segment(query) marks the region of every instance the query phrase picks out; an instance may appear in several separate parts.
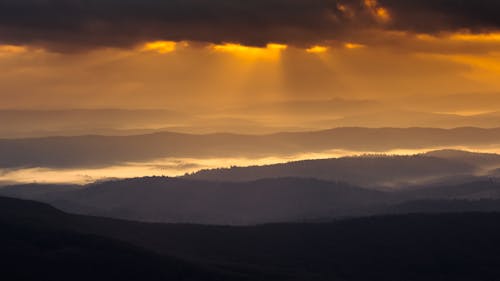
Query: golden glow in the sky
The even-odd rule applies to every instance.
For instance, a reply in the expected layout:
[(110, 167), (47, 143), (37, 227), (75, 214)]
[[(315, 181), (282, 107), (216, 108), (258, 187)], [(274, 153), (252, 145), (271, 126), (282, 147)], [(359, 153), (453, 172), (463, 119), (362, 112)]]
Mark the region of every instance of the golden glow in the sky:
[(376, 11), (375, 10), (378, 19), (383, 22), (387, 22), (391, 20), (391, 17), (387, 9), (383, 8), (377, 8)]
[(344, 47), (347, 49), (357, 49), (364, 48), (365, 46), (361, 44), (353, 43), (347, 43), (343, 45), (345, 46)]
[(240, 57), (251, 59), (277, 59), (280, 55), (283, 50), (287, 49), (288, 45), (277, 44), (271, 43), (264, 47), (252, 47), (246, 46), (239, 44), (229, 43), (218, 45), (213, 45), (212, 49), (218, 52), (230, 53), (236, 55)]
[(386, 8), (380, 6), (377, 0), (365, 0), (364, 3), (365, 5), (370, 11), (377, 21), (384, 23), (386, 23), (390, 21), (391, 20), (391, 16), (389, 12)]
[(460, 64), (468, 66), (467, 71), (463, 71), (462, 76), (472, 81), (475, 81), (483, 84), (487, 84), (494, 85), (496, 89), (498, 82), (500, 76), (500, 53), (491, 53), (487, 55), (461, 54), (443, 55), (445, 54), (433, 55), (425, 55), (428, 57), (441, 60), (449, 61)]
[(163, 54), (169, 53), (175, 51), (177, 46), (177, 43), (173, 41), (156, 41), (154, 42), (149, 42), (144, 45), (142, 49), (144, 51), (153, 51), (158, 53)]
[(337, 6), (337, 9), (340, 11), (345, 13), (347, 11), (347, 7), (344, 5), (339, 3)]
[(500, 33), (489, 33), (479, 34), (457, 33), (459, 34), (454, 34), (450, 36), (450, 39), (457, 41), (478, 42), (500, 42)]
[(484, 110), (464, 110), (460, 111), (442, 112), (434, 112), (437, 114), (449, 114), (462, 116), (467, 117), (485, 114), (492, 114), (496, 113), (494, 111)]
[(453, 34), (440, 37), (427, 34), (417, 34), (416, 38), (423, 41), (437, 41), (443, 39), (458, 42), (484, 43), (500, 43), (500, 33), (481, 33), (477, 34), (465, 33), (453, 33)]
[(453, 55), (451, 56), (447, 56), (451, 59), (457, 62), (463, 63), (481, 69), (489, 71), (498, 75), (500, 75), (500, 58), (497, 56), (484, 56), (462, 55)]
[(0, 45), (0, 53), (23, 53), (27, 51), (27, 48), (23, 46), (7, 45)]
[(314, 46), (305, 50), (307, 51), (305, 52), (312, 53), (324, 53), (328, 51), (328, 47), (322, 46)]
[(349, 7), (340, 3), (337, 4), (337, 9), (345, 16), (350, 17), (348, 18), (352, 18), (354, 17), (354, 13), (352, 9)]
[(427, 41), (434, 41), (438, 39), (437, 37), (427, 34), (417, 34), (416, 37), (418, 40)]

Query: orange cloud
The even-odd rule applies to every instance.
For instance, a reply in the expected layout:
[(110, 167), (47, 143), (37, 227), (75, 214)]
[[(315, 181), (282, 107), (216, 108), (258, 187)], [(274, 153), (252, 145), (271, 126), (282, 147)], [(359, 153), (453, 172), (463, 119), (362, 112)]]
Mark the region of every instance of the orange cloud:
[(370, 11), (377, 21), (384, 23), (386, 23), (390, 21), (391, 20), (391, 16), (389, 12), (386, 8), (380, 6), (377, 0), (365, 0), (364, 3), (365, 5)]
[(163, 54), (169, 53), (175, 51), (177, 46), (177, 42), (171, 41), (156, 41), (152, 42), (149, 42), (143, 45), (142, 51), (151, 51)]
[(442, 40), (449, 40), (457, 42), (485, 43), (500, 43), (500, 33), (479, 33), (475, 34), (469, 33), (454, 33), (441, 36), (437, 36), (426, 34), (420, 34), (416, 35), (416, 38), (423, 41), (429, 41), (427, 42)]
[(458, 33), (450, 36), (450, 39), (456, 41), (478, 42), (500, 42), (500, 33), (490, 33), (476, 34), (462, 33)]
[(314, 46), (307, 49), (306, 48), (306, 52), (310, 53), (314, 53), (316, 54), (320, 53), (324, 53), (328, 51), (328, 47), (322, 46), (321, 46), (317, 45), (319, 46)]
[(26, 52), (28, 48), (24, 46), (8, 45), (0, 45), (0, 53), (22, 53)]
[(282, 51), (289, 47), (286, 45), (270, 43), (265, 47), (254, 47), (246, 46), (239, 44), (229, 43), (225, 43), (227, 44), (215, 45), (210, 46), (214, 51), (233, 54), (243, 58), (252, 59), (278, 59)]
[(344, 46), (347, 49), (357, 49), (364, 48), (365, 46), (365, 45), (354, 43), (345, 43)]

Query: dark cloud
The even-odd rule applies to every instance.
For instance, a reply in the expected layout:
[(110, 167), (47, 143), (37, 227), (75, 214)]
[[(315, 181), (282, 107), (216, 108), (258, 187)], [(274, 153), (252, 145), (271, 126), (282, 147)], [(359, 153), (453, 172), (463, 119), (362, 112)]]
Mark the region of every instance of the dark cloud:
[(494, 0), (411, 0), (407, 1), (395, 0), (379, 0), (380, 4), (389, 8), (393, 17), (392, 28), (417, 32), (437, 33), (441, 32), (463, 30), (465, 29), (474, 32), (483, 32), (500, 28), (500, 17), (497, 16), (500, 9), (500, 1)]
[(363, 0), (159, 0), (0, 0), (0, 42), (39, 45), (58, 50), (84, 49), (105, 46), (127, 47), (148, 40), (182, 40), (218, 43), (223, 42), (235, 42), (251, 45), (264, 45), (269, 42), (273, 42), (304, 46), (331, 40), (349, 40), (365, 29), (382, 28), (433, 33), (468, 28), (474, 31), (500, 27), (500, 21), (496, 14), (500, 7), (500, 2), (495, 0), (407, 0), (380, 0), (378, 5), (387, 8), (391, 15), (392, 21), (384, 24), (377, 20), (372, 8), (368, 7)]

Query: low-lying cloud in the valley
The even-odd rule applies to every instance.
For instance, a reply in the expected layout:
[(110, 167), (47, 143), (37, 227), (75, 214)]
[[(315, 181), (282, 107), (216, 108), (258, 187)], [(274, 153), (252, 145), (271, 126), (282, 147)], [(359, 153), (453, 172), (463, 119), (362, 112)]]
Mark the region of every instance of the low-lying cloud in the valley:
[[(395, 149), (384, 152), (336, 150), (325, 151), (320, 153), (303, 153), (291, 155), (273, 156), (254, 158), (235, 157), (213, 158), (170, 158), (158, 159), (142, 162), (125, 162), (114, 165), (91, 168), (92, 167), (55, 168), (41, 167), (0, 169), (0, 186), (15, 184), (41, 183), (74, 184), (86, 184), (104, 180), (154, 176), (178, 177), (192, 174), (194, 178), (205, 179), (204, 173), (196, 174), (197, 172), (214, 170), (214, 176), (218, 174), (217, 169), (227, 169), (233, 167), (249, 167), (264, 166), (308, 160), (335, 159), (350, 157), (358, 158), (369, 157), (382, 157), (422, 155), (435, 149), (446, 149), (446, 147), (429, 149)], [(374, 181), (366, 177), (359, 177), (357, 183), (370, 183), (370, 185), (376, 185), (388, 187), (397, 187), (403, 185), (414, 185), (427, 183), (440, 178), (454, 175), (445, 173), (441, 174), (437, 170), (436, 174), (426, 175), (410, 178), (401, 178), (397, 176), (385, 175), (388, 178), (380, 181)], [(498, 173), (490, 163), (484, 162), (473, 172), (466, 170), (465, 174), (481, 176), (490, 174), (494, 176)], [(453, 149), (468, 151), (467, 150), (485, 153), (500, 153), (500, 146), (479, 148), (463, 147), (453, 147)], [(325, 179), (330, 180), (337, 175), (339, 180), (347, 176), (328, 172)], [(266, 177), (267, 173), (251, 173), (257, 178)], [(237, 179), (231, 178), (225, 180), (238, 181), (245, 180), (245, 176)], [(289, 174), (288, 176), (301, 176), (298, 174)], [(261, 169), (266, 170), (266, 166)]]
[(283, 156), (255, 158), (212, 158), (208, 159), (198, 158), (176, 158), (154, 159), (144, 162), (126, 162), (115, 165), (92, 168), (79, 167), (67, 168), (60, 167), (56, 168), (41, 167), (25, 168), (0, 169), (0, 182), (11, 183), (73, 183), (84, 184), (106, 179), (121, 178), (128, 178), (150, 176), (168, 176), (172, 177), (181, 176), (204, 169), (228, 168), (232, 166), (241, 166), (266, 165), (300, 160), (329, 158), (346, 156), (356, 154), (356, 152), (348, 151), (337, 150), (321, 153), (311, 153)]

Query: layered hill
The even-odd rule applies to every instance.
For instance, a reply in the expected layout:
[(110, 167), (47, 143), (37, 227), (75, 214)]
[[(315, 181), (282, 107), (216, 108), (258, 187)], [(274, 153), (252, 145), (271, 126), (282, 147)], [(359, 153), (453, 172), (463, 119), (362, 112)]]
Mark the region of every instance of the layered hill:
[[(247, 225), (283, 222), (300, 222), (383, 214), (401, 214), (405, 204), (422, 206), (416, 209), (409, 208), (407, 214), (414, 211), (435, 213), (444, 212), (479, 211), (500, 211), (500, 203), (496, 209), (491, 202), (482, 200), (492, 200), (496, 203), (500, 198), (500, 183), (491, 179), (458, 184), (442, 184), (418, 186), (394, 191), (379, 191), (362, 188), (340, 182), (331, 182), (312, 179), (296, 178), (281, 178), (244, 182), (228, 182), (198, 181), (174, 178), (153, 177), (104, 182), (79, 187), (69, 186), (42, 186), (39, 190), (37, 185), (13, 186), (0, 189), (0, 195), (34, 200), (49, 203), (68, 212), (151, 222), (188, 223), (227, 225)], [(429, 199), (434, 205), (428, 205)], [(462, 202), (456, 208), (457, 202)]]
[(200, 135), (173, 133), (167, 132), (143, 135), (123, 136), (86, 136), (9, 139), (0, 139), (0, 168), (41, 167), (91, 167), (104, 166), (127, 162), (137, 162), (168, 157), (210, 158), (215, 157), (263, 157), (327, 151), (334, 150), (385, 152), (394, 149), (428, 149), (446, 147), (467, 146), (474, 147), (500, 145), (500, 129), (469, 128), (451, 129), (411, 128), (404, 129), (390, 128), (371, 129), (367, 128), (339, 128), (330, 130), (313, 132), (281, 133), (265, 135), (213, 134)]
[(318, 281), (397, 280), (423, 281), (428, 280), (480, 281), (493, 280), (500, 274), (499, 244), (500, 226), (500, 215), (493, 213), (465, 213), (459, 214), (386, 216), (322, 223), (281, 224), (241, 227), (164, 224), (150, 224), (66, 214), (42, 204), (19, 200), (0, 198), (0, 218), (3, 265), (2, 275), (12, 280), (89, 280), (107, 280), (117, 278), (128, 280), (310, 280)]

